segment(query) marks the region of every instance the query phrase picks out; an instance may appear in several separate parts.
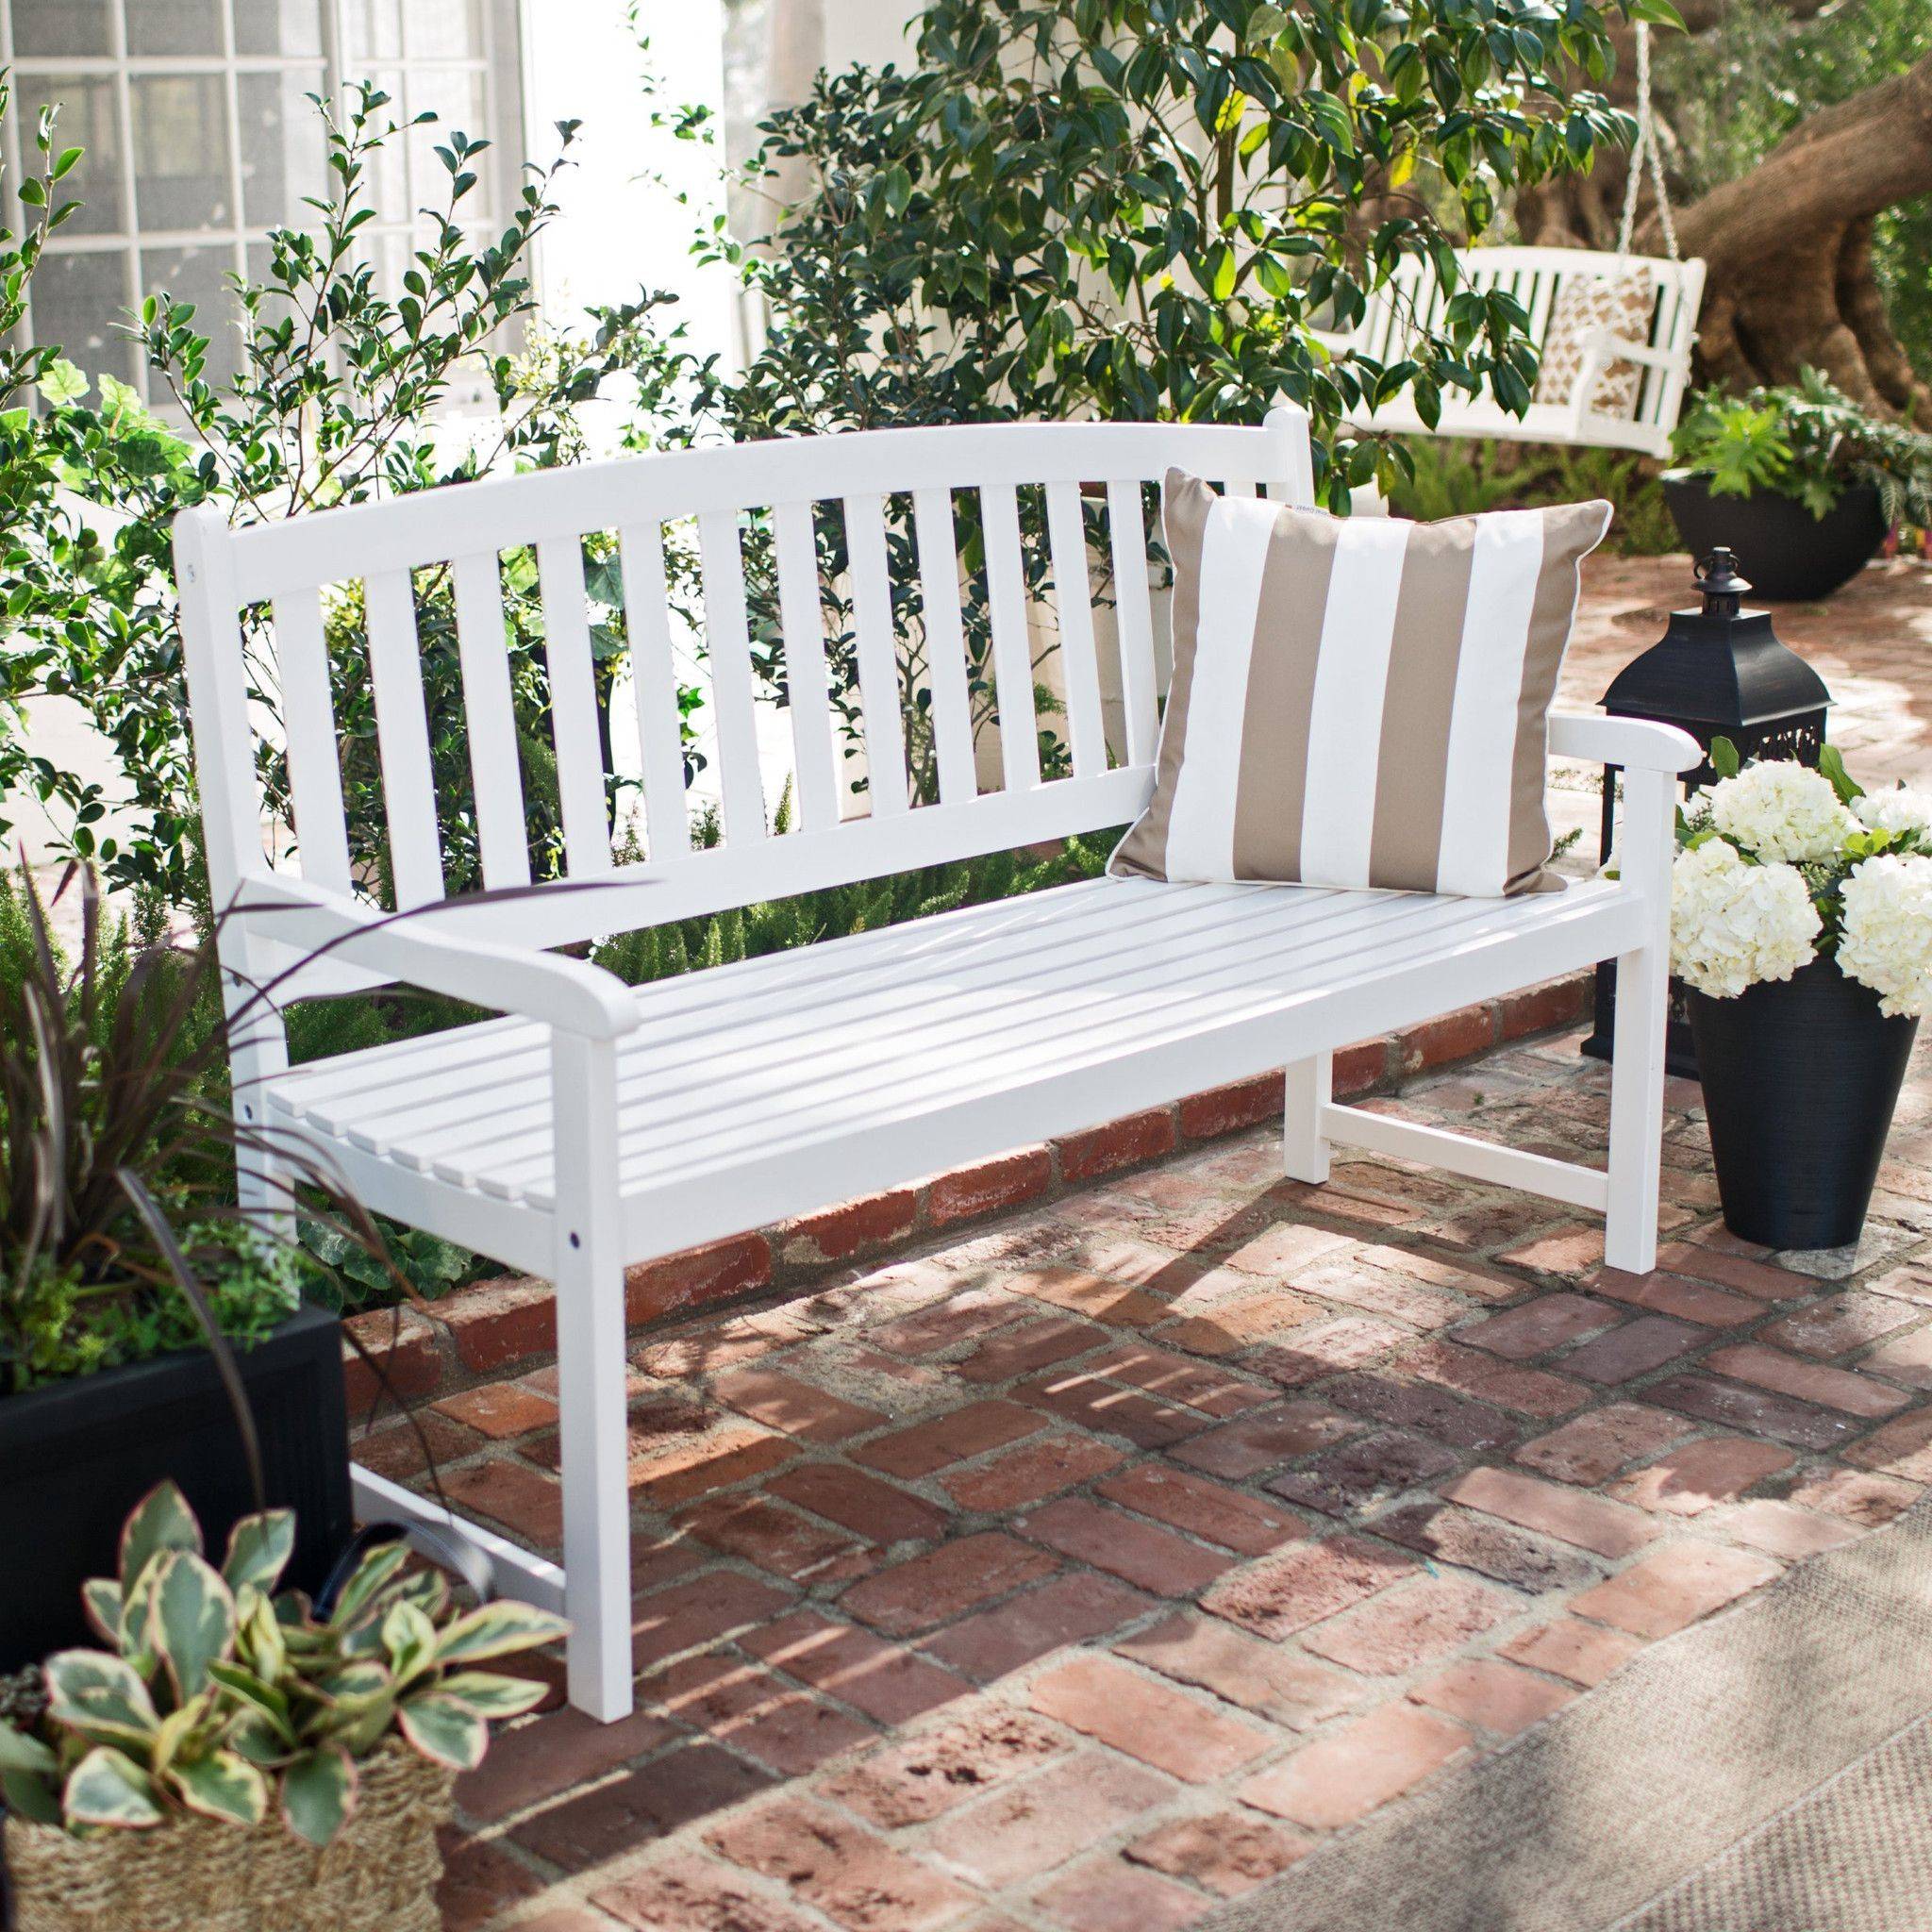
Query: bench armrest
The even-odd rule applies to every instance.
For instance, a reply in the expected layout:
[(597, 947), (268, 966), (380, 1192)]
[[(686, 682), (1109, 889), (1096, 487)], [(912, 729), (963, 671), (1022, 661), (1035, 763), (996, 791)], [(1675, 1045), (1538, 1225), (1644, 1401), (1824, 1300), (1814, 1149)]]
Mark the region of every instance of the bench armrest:
[(262, 937), (328, 957), (434, 992), (553, 1026), (565, 1033), (594, 1040), (613, 1040), (636, 1029), (641, 1018), (633, 991), (614, 974), (591, 963), (532, 948), (509, 946), (434, 930), (430, 908), (403, 914), (384, 913), (345, 896), (282, 874), (245, 878), (230, 909)]
[(1552, 712), (1549, 718), (1549, 750), (1554, 755), (1631, 769), (1677, 774), (1693, 768), (1704, 760), (1705, 751), (1690, 734), (1674, 725), (1641, 719), (1608, 716), (1601, 713)]

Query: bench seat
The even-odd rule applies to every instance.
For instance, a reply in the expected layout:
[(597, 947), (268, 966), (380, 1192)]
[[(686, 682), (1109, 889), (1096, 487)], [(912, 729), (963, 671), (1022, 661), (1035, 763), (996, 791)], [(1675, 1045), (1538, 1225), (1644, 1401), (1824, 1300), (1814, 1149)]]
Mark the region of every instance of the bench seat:
[[(1504, 902), (1306, 888), (1193, 885), (1107, 878), (956, 911), (648, 985), (635, 992), (641, 1024), (617, 1046), (619, 1174), (633, 1250), (656, 1252), (742, 1231), (748, 1212), (777, 1218), (1297, 1060), (1457, 1005), (1458, 973), (1476, 997), (1496, 991), (1494, 957), (1507, 941), (1520, 984), (1585, 964), (1627, 943), (1627, 899), (1599, 881)], [(271, 1108), (285, 1123), (447, 1187), (549, 1212), (554, 1197), (549, 1028), (530, 1022), (499, 1020), (342, 1056), (287, 1075), (270, 1088)]]

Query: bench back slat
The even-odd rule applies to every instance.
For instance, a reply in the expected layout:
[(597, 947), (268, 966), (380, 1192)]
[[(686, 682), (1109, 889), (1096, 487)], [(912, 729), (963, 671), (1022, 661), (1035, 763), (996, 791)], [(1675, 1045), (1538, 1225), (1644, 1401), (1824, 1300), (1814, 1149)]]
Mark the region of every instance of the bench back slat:
[[(1262, 429), (1188, 425), (1013, 425), (878, 432), (736, 445), (500, 478), (231, 531), (210, 511), (185, 512), (177, 526), (184, 613), (215, 891), (225, 901), (242, 879), (273, 867), (380, 895), (381, 880), (354, 874), (328, 694), (366, 645), (394, 902), (515, 942), (555, 944), (1120, 824), (1145, 797), (1158, 737), (1163, 555), (1147, 493), (1175, 466), (1239, 492), (1311, 499), (1306, 420), (1283, 409)], [(525, 621), (510, 593), (535, 576), (567, 875), (613, 881), (608, 893), (543, 895), (479, 906), (440, 848), (428, 690), (438, 741), (466, 737), (481, 883), (521, 886), (532, 873), (537, 773), (525, 768), (507, 620)], [(272, 714), (255, 702), (249, 654), (281, 663), (261, 684), (283, 707), (298, 842), (268, 852), (249, 729)], [(771, 730), (765, 652), (781, 653), (794, 803), (787, 837), (774, 834), (785, 741)], [(600, 694), (591, 629), (621, 596), (630, 674)], [(612, 801), (637, 800), (643, 859), (615, 864)], [(718, 797), (720, 841), (697, 845), (688, 784)], [(691, 758), (684, 714), (696, 683), (708, 758)], [(457, 660), (425, 687), (425, 647)], [(324, 961), (303, 991), (336, 990)], [(834, 658), (828, 613), (850, 626)]]

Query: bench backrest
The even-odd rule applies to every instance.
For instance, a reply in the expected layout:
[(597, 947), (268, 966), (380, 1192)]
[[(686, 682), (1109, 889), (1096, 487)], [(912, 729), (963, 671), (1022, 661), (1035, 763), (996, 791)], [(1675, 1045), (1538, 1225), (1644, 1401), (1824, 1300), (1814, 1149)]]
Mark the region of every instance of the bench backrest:
[[(1644, 368), (1633, 422), (1666, 440), (1677, 422), (1690, 368), (1706, 264), (1639, 256), (1621, 257), (1574, 248), (1496, 247), (1458, 250), (1459, 290), (1502, 290), (1515, 296), (1528, 313), (1528, 337), (1541, 356), (1560, 289), (1570, 279), (1614, 277), (1638, 267), (1649, 272), (1655, 295), (1647, 346), (1666, 353), (1671, 360), (1665, 369)], [(1410, 256), (1399, 265), (1387, 283), (1371, 296), (1366, 313), (1350, 339), (1352, 346), (1384, 363), (1399, 359), (1410, 328), (1438, 321), (1449, 297), (1428, 261)], [(1442, 412), (1448, 417), (1467, 399), (1458, 392), (1444, 392)]]
[[(175, 530), (184, 634), (211, 876), (218, 905), (272, 867), (343, 893), (352, 880), (325, 619), (329, 597), (359, 588), (391, 867), (399, 907), (429, 907), (446, 899), (417, 627), (417, 571), (446, 566), (452, 586), (480, 868), (491, 888), (529, 882), (529, 847), (501, 597), (504, 553), (534, 550), (542, 611), (566, 877), (608, 881), (608, 891), (537, 894), (449, 911), (479, 935), (552, 945), (1124, 823), (1145, 802), (1156, 746), (1158, 697), (1146, 486), (1175, 465), (1245, 493), (1313, 500), (1306, 416), (1281, 408), (1260, 428), (1165, 425), (1013, 425), (891, 430), (698, 449), (478, 482), (231, 531), (213, 511), (185, 512)], [(622, 865), (614, 858), (586, 588), (584, 538), (615, 537), (632, 665), (635, 735), (648, 859)], [(673, 618), (666, 582), (666, 528), (694, 518), (722, 839), (694, 850), (685, 782)], [(763, 786), (741, 530), (762, 510), (774, 562), (797, 792), (792, 829), (775, 836)], [(813, 517), (841, 505), (870, 813), (851, 818), (824, 631)], [(939, 797), (909, 800), (887, 532), (913, 530)], [(998, 711), (999, 789), (981, 791), (968, 694), (962, 575), (955, 519), (956, 491), (975, 497)], [(1033, 687), (1042, 613), (1023, 559), (1020, 491), (1043, 504), (1055, 619), (1069, 772), (1042, 774)], [(1117, 657), (1121, 726), (1108, 743), (1086, 514), (1103, 492)], [(261, 732), (280, 730), (286, 748), (295, 844), (270, 860), (256, 758)], [(322, 970), (303, 989), (329, 990)]]

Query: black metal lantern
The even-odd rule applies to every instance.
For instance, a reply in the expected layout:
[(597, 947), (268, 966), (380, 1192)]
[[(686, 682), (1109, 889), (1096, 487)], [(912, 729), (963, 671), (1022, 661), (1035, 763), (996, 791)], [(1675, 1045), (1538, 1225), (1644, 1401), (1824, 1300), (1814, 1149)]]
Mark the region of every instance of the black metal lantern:
[[(1717, 775), (1707, 761), (1708, 749), (1716, 737), (1727, 738), (1742, 758), (1783, 758), (1816, 766), (1825, 740), (1825, 719), (1831, 694), (1814, 669), (1775, 637), (1769, 611), (1740, 608), (1751, 586), (1737, 574), (1735, 555), (1719, 546), (1695, 567), (1704, 608), (1673, 611), (1664, 638), (1620, 672), (1602, 700), (1607, 712), (1671, 723), (1690, 733), (1707, 750), (1707, 761), (1684, 775), (1688, 788), (1708, 785)], [(1610, 1058), (1615, 989), (1614, 962), (1597, 966), (1593, 1030), (1581, 1051), (1600, 1058)], [(1674, 985), (1667, 1041), (1668, 1072), (1695, 1078), (1697, 1066), (1679, 991)], [(1607, 857), (1613, 834), (1616, 770), (1606, 767), (1599, 851)]]

